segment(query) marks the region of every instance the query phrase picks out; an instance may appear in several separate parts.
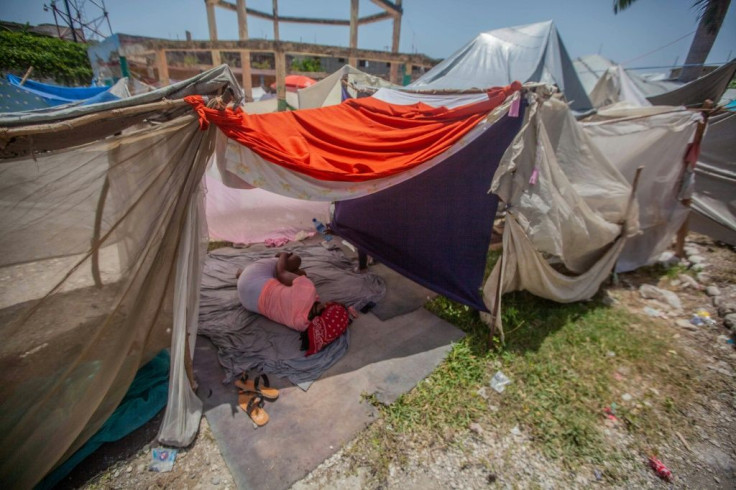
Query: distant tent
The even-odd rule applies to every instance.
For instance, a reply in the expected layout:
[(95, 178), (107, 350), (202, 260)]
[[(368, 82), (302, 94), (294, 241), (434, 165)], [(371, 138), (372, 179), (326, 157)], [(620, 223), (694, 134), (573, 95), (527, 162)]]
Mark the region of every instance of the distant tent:
[[(591, 94), (602, 76), (609, 72), (609, 69), (618, 67), (618, 64), (598, 54), (577, 57), (573, 62), (576, 71), (587, 94)], [(625, 74), (636, 87), (640, 93), (647, 97), (659, 95), (673, 90), (678, 88), (683, 84), (678, 82), (669, 80), (653, 80), (644, 76), (633, 70), (626, 69)], [(595, 108), (600, 106), (594, 104)]]
[(378, 89), (384, 87), (399, 87), (377, 76), (363, 72), (349, 65), (344, 65), (343, 67), (315, 84), (298, 91), (299, 107), (303, 109), (308, 108), (321, 107), (338, 104), (347, 98), (356, 98), (367, 92), (369, 96)]
[(627, 102), (636, 106), (657, 105), (680, 106), (701, 106), (707, 98), (716, 102), (720, 101), (736, 71), (736, 59), (701, 77), (686, 84), (668, 80), (649, 80), (631, 70), (627, 70), (598, 54), (577, 58), (574, 62), (575, 68), (595, 108), (619, 102)]
[(526, 82), (538, 82), (557, 86), (571, 104), (571, 108), (578, 111), (585, 111), (591, 109), (592, 105), (582, 85), (560, 36), (553, 22), (547, 21), (538, 23), (499, 29), (482, 33), (407, 87), (416, 90), (450, 90), (477, 89), (508, 84), (515, 80)]
[[(315, 84), (317, 81), (310, 77), (302, 75), (287, 75), (285, 78), (285, 85), (287, 90), (292, 91), (296, 91), (299, 89), (305, 88)], [(275, 82), (270, 85), (272, 90), (276, 90), (276, 84)]]

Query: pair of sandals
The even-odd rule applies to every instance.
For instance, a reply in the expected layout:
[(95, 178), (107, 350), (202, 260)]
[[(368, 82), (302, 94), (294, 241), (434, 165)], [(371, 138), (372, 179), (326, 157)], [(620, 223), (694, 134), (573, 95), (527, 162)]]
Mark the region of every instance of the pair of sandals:
[(239, 389), (238, 400), (239, 405), (249, 416), (256, 426), (264, 426), (269, 420), (269, 414), (264, 410), (265, 400), (274, 401), (279, 397), (279, 390), (275, 388), (271, 388), (268, 377), (264, 374), (261, 374), (250, 380), (247, 374), (243, 373), (240, 378), (234, 382), (235, 386)]

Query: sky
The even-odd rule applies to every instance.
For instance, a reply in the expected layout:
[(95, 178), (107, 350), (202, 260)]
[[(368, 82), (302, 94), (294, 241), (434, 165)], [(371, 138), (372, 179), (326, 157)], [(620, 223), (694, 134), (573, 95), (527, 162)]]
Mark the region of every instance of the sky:
[[(639, 0), (627, 10), (614, 15), (611, 0), (527, 0), (507, 1), (485, 0), (403, 0), (404, 12), (401, 29), (400, 52), (421, 53), (437, 59), (448, 57), (480, 33), (500, 28), (553, 20), (571, 58), (598, 53), (629, 68), (667, 67), (684, 61), (697, 24), (697, 11), (693, 9), (693, 0)], [(194, 39), (209, 39), (205, 4), (203, 0), (106, 0), (112, 32), (173, 39), (185, 39), (185, 31), (190, 31)], [(279, 28), (281, 39), (340, 46), (349, 45), (349, 27), (307, 25), (282, 23)], [(279, 15), (349, 19), (351, 0), (279, 0)], [(42, 9), (50, 0), (0, 0), (0, 19), (30, 24), (53, 23), (53, 14)], [(707, 63), (722, 63), (736, 56), (736, 2), (732, 3)], [(392, 20), (360, 26), (358, 34), (358, 48), (385, 50), (391, 49)], [(235, 12), (216, 8), (219, 40), (237, 40), (237, 18)], [(273, 39), (272, 23), (248, 16), (249, 37)], [(270, 12), (273, 0), (245, 0), (249, 8)], [(381, 12), (380, 8), (368, 0), (361, 0), (359, 15), (364, 16)], [(86, 6), (88, 20), (100, 14), (91, 0), (76, 0)]]

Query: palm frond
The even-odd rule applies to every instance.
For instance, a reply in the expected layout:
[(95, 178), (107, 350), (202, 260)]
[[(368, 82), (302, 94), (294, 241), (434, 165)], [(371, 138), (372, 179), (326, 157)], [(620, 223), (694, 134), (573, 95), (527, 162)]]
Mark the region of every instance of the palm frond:
[(615, 14), (626, 9), (633, 4), (636, 0), (614, 0), (613, 5), (613, 9)]

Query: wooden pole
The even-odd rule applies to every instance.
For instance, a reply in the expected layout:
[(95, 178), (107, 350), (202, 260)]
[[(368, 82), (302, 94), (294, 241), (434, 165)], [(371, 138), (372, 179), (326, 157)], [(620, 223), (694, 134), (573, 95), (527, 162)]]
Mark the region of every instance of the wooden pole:
[(207, 18), (209, 30), (210, 41), (218, 41), (217, 31), (215, 9), (216, 3), (217, 5), (217, 0), (206, 0), (206, 4)]
[(20, 86), (23, 86), (26, 81), (33, 71), (33, 66), (30, 66), (25, 73), (20, 83)]
[[(709, 116), (714, 106), (713, 100), (706, 100), (703, 104), (702, 109), (704, 109), (701, 113), (703, 118), (702, 122), (699, 123), (693, 138), (693, 142), (689, 147), (683, 159), (684, 166), (683, 179), (688, 175), (688, 172), (694, 171), (697, 161), (697, 156), (708, 121)], [(675, 247), (675, 255), (680, 258), (685, 258), (684, 247), (685, 239), (689, 231), (689, 212), (677, 233)], [(681, 200), (681, 203), (689, 209), (691, 206), (691, 200), (689, 197)], [(690, 155), (692, 147), (698, 149), (695, 155)]]

